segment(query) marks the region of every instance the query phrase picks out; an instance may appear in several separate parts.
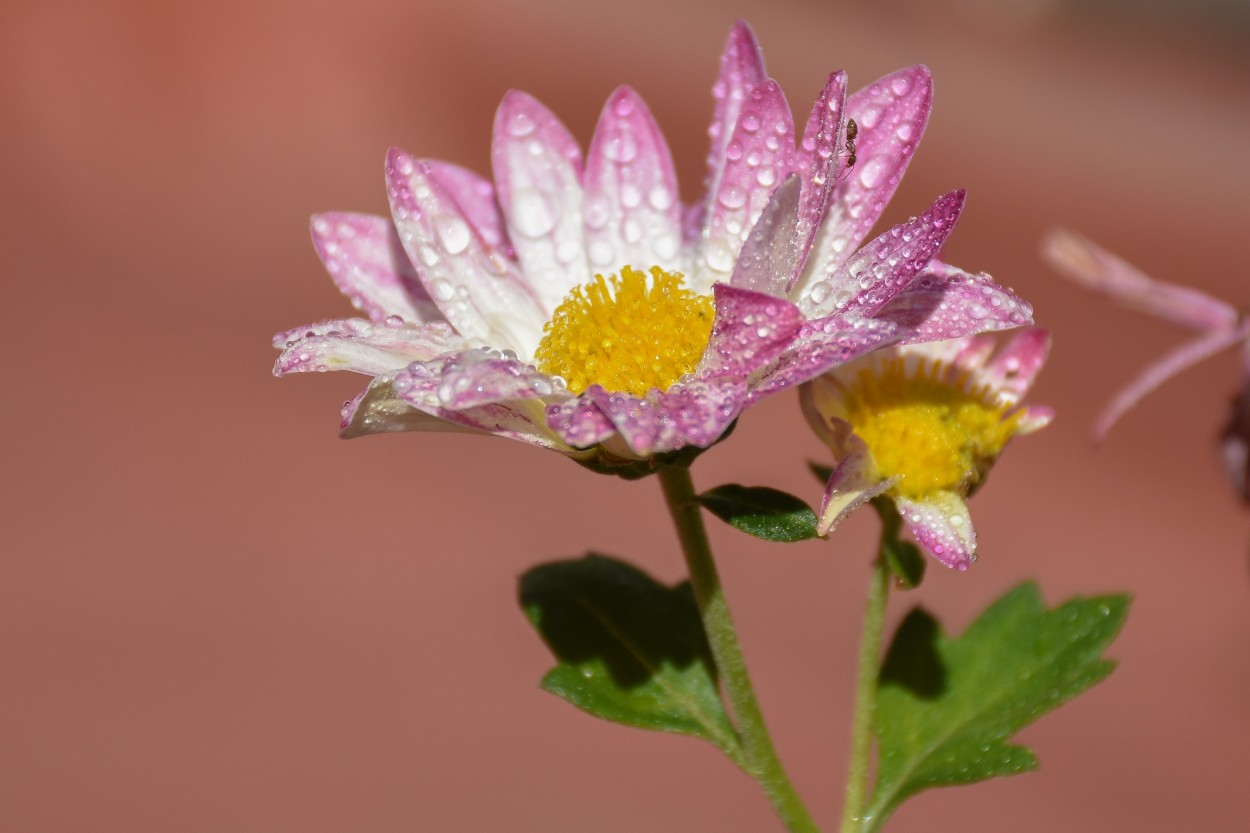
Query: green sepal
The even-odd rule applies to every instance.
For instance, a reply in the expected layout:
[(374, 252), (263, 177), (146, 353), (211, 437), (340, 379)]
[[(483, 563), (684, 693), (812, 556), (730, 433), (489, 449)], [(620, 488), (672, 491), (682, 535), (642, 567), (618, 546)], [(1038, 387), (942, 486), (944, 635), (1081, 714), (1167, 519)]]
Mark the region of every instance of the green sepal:
[(862, 830), (876, 831), (903, 800), (928, 788), (963, 784), (1030, 771), (1038, 765), (1032, 750), (1009, 742), (1017, 731), (1105, 678), (1116, 665), (1101, 655), (1122, 627), (1131, 600), (1125, 595), (1073, 599), (1047, 611), (1034, 584), (1025, 582), (996, 601), (959, 637), (949, 639), (932, 616), (918, 607), (900, 625), (882, 667), (874, 719), (879, 744), (877, 780)]
[(714, 515), (734, 527), (755, 537), (774, 542), (796, 542), (818, 537), (817, 518), (812, 509), (801, 499), (785, 492), (767, 487), (748, 487), (737, 484), (726, 484), (698, 495), (697, 501)]
[(592, 553), (581, 558), (536, 566), (520, 578), (519, 600), (526, 616), (556, 657), (557, 663), (541, 680), (542, 687), (594, 716), (634, 727), (692, 735), (712, 742), (736, 761), (742, 760), (739, 742), (720, 699), (715, 666), (689, 582), (667, 587), (627, 563)]

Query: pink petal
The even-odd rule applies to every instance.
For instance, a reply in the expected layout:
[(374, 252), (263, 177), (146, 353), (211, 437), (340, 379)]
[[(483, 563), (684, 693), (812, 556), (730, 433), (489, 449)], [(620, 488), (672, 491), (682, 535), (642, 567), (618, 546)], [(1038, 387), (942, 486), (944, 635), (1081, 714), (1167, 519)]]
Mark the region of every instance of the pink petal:
[(1082, 237), (1066, 230), (1055, 230), (1045, 241), (1042, 251), (1052, 266), (1082, 286), (1104, 294), (1124, 305), (1170, 321), (1201, 330), (1226, 330), (1235, 327), (1238, 317), (1236, 309), (1227, 303), (1194, 289), (1161, 282), (1148, 277), (1126, 262)]
[(818, 531), (822, 536), (827, 535), (844, 519), (856, 509), (889, 489), (897, 482), (897, 478), (883, 479), (878, 472), (870, 451), (863, 441), (853, 434), (850, 425), (841, 420), (834, 420), (831, 428), (840, 435), (838, 443), (846, 449), (826, 486), (819, 516)]
[(609, 440), (617, 434), (614, 424), (607, 416), (592, 400), (582, 397), (573, 400), (549, 405), (546, 414), (548, 424), (562, 439), (572, 447), (580, 449), (587, 449)]
[(839, 71), (832, 74), (817, 99), (807, 122), (803, 139), (796, 152), (791, 168), (803, 176), (803, 188), (795, 231), (795, 242), (798, 256), (786, 286), (787, 294), (796, 286), (827, 210), (835, 183), (835, 170), (838, 165), (845, 134), (844, 118), (847, 78), (845, 72)]
[(459, 432), (476, 433), (472, 430), (418, 410), (396, 397), (388, 377), (378, 377), (364, 391), (343, 405), (340, 437), (347, 439), (373, 434), (410, 431)]
[(593, 270), (614, 273), (627, 264), (644, 271), (654, 265), (670, 271), (679, 265), (681, 234), (677, 182), (669, 149), (647, 106), (631, 88), (621, 87), (612, 94), (603, 110), (591, 142), (586, 164), (584, 214), (586, 247)]
[(800, 180), (798, 175), (791, 175), (774, 192), (746, 240), (739, 255), (729, 282), (733, 286), (778, 297), (785, 297), (789, 276), (793, 273), (798, 257), (796, 226), (800, 204)]
[(837, 366), (897, 340), (898, 328), (892, 323), (839, 315), (803, 322), (796, 338), (788, 345), (772, 366), (768, 368), (752, 386), (749, 402), (753, 402), (765, 395), (804, 383)]
[(966, 570), (975, 559), (976, 536), (964, 499), (953, 492), (942, 492), (921, 500), (896, 497), (895, 502), (904, 521), (912, 535), (920, 545), (946, 566), (961, 571)]
[(773, 190), (789, 172), (794, 146), (793, 122), (785, 97), (776, 82), (769, 79), (752, 90), (743, 104), (740, 117), (725, 151), (724, 168), (718, 180), (706, 222), (705, 240), (700, 267), (706, 266), (714, 279), (728, 276), (752, 226), (763, 211)]
[(413, 361), (425, 360), (452, 350), (464, 349), (464, 341), (446, 322), (440, 321), (420, 326), (374, 323), (359, 318), (328, 321), (278, 334), (274, 339), (275, 346), (283, 350), (273, 369), (275, 377), (295, 372), (346, 370), (375, 376), (399, 369)]
[(572, 288), (590, 279), (584, 246), (581, 160), (578, 146), (563, 124), (544, 106), (523, 92), (510, 91), (504, 98), (496, 114), (492, 144), (492, 160), (500, 204), (525, 277), (548, 316)]
[(716, 314), (712, 332), (697, 375), (701, 379), (721, 378), (742, 380), (773, 361), (795, 338), (804, 322), (798, 308), (781, 298), (717, 283), (714, 287)]
[(984, 372), (992, 385), (1008, 402), (1019, 402), (1027, 393), (1047, 358), (1051, 343), (1049, 330), (1039, 327), (1031, 327), (1017, 331), (985, 368)]
[(632, 452), (641, 458), (673, 451), (689, 446), (707, 447), (716, 442), (746, 405), (745, 384), (737, 380), (715, 379), (710, 381), (696, 380), (675, 384), (665, 391), (653, 388), (644, 398), (622, 393), (609, 393), (599, 386), (591, 386), (582, 397), (592, 401), (612, 423)]
[(1233, 345), (1247, 337), (1247, 326), (1208, 333), (1184, 344), (1150, 366), (1131, 383), (1117, 394), (1111, 403), (1095, 422), (1093, 434), (1096, 441), (1101, 441), (1120, 417), (1134, 406), (1145, 396), (1167, 380), (1203, 360)]
[(397, 148), (388, 153), (386, 171), (395, 226), (406, 251), (435, 303), (461, 335), (528, 356), (536, 346), (547, 318), (518, 275), (514, 264), (482, 238), (426, 163), (417, 160)]
[(487, 179), (458, 165), (436, 160), (427, 161), (432, 174), (453, 198), (467, 219), (474, 227), (488, 245), (500, 250), (510, 257), (514, 255), (506, 230), (492, 183)]
[(705, 196), (703, 202), (692, 211), (695, 228), (701, 229), (714, 201), (725, 163), (725, 152), (733, 131), (738, 123), (743, 103), (749, 93), (766, 79), (762, 54), (751, 28), (743, 21), (738, 19), (732, 27), (720, 60), (720, 69), (712, 91), (715, 102), (714, 116), (708, 131), (711, 141), (709, 153)]
[(1013, 292), (1000, 286), (984, 273), (974, 274), (935, 261), (930, 263), (923, 273), (875, 314), (873, 318), (892, 321), (912, 332), (903, 339), (903, 343), (917, 343), (951, 339), (973, 334), (1017, 327), (1032, 322), (1032, 306)]
[(821, 293), (812, 292), (806, 298), (810, 305), (804, 311), (810, 317), (827, 315), (835, 310), (867, 316), (873, 316), (908, 285), (929, 264), (953, 229), (961, 213), (965, 200), (965, 190), (959, 189), (940, 197), (922, 215), (890, 229), (865, 246), (826, 281), (817, 282), (812, 289), (825, 285), (826, 290)]
[(557, 392), (549, 376), (541, 373), (528, 364), (512, 359), (498, 357), (480, 350), (467, 350), (421, 362), (415, 362), (396, 374), (393, 381), (394, 390), (399, 397), (423, 409), (427, 406), (448, 411), (461, 411), (488, 405), (534, 399), (555, 400), (570, 398), (569, 394)]
[(917, 65), (894, 72), (849, 96), (846, 103), (846, 115), (856, 120), (859, 131), (855, 141), (857, 160), (855, 167), (837, 183), (825, 219), (808, 260), (800, 291), (836, 271), (859, 246), (880, 217), (902, 178), (927, 123), (932, 101), (932, 79), (927, 67)]
[(373, 321), (380, 321), (395, 315), (411, 323), (440, 320), (444, 317), (430, 298), (404, 250), (392, 223), (388, 218), (344, 212), (332, 212), (312, 216), (311, 229), (314, 246), (338, 288)]

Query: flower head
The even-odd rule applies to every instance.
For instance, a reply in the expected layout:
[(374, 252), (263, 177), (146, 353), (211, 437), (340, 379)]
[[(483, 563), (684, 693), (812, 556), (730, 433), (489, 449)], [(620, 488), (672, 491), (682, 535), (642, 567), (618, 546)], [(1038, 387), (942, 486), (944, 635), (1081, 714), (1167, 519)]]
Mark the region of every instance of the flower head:
[(1094, 424), (1093, 435), (1100, 442), (1118, 420), (1148, 394), (1169, 379), (1201, 361), (1241, 343), (1243, 362), (1242, 390), (1233, 402), (1228, 423), (1221, 439), (1222, 456), (1231, 481), (1243, 500), (1250, 502), (1250, 372), (1250, 321), (1230, 304), (1194, 289), (1153, 280), (1120, 258), (1072, 232), (1057, 230), (1047, 238), (1042, 251), (1053, 267), (1077, 283), (1108, 296), (1122, 304), (1196, 331), (1198, 335), (1151, 364), (1114, 397)]
[[(345, 368), (374, 377), (370, 386), (344, 407), (343, 436), (389, 431), (476, 429), (547, 447), (592, 464), (628, 464), (716, 442), (742, 411), (763, 395), (794, 386), (883, 345), (949, 338), (1028, 323), (1032, 309), (986, 276), (966, 273), (934, 259), (964, 207), (963, 190), (944, 195), (920, 215), (861, 246), (900, 181), (929, 116), (932, 80), (924, 66), (902, 69), (847, 97), (845, 73), (830, 74), (798, 138), (786, 98), (765, 70), (751, 29), (740, 21), (730, 33), (716, 84), (706, 193), (692, 206), (682, 206), (667, 144), (642, 99), (626, 86), (609, 96), (585, 156), (554, 114), (523, 92), (507, 93), (497, 113), (492, 143), (493, 183), (457, 166), (391, 150), (385, 163), (391, 218), (334, 212), (313, 217), (313, 243), (337, 284), (368, 317), (324, 322), (277, 335), (277, 373)], [(847, 143), (848, 117), (857, 121), (853, 169)]]
[(975, 559), (975, 535), (964, 499), (977, 489), (1002, 450), (1014, 436), (1038, 430), (1051, 420), (1051, 411), (1019, 404), (1045, 359), (1050, 338), (1044, 329), (1031, 328), (1019, 332), (995, 357), (993, 337), (979, 336), (878, 351), (827, 373), (804, 386), (801, 393), (804, 412), (817, 434), (831, 447), (838, 462), (827, 487), (821, 509), (820, 530), (824, 535), (859, 505), (882, 494), (892, 499), (915, 538), (943, 564), (963, 570)]

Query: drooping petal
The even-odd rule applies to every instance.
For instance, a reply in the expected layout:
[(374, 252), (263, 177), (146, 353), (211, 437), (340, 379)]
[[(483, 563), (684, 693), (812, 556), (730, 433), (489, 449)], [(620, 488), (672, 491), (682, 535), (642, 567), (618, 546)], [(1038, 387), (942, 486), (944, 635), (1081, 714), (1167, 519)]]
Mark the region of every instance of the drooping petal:
[(508, 91), (496, 114), (492, 144), (492, 161), (499, 200), (523, 273), (548, 316), (573, 286), (586, 282), (589, 274), (583, 236), (583, 199), (580, 148), (562, 123), (544, 106), (524, 92)]
[(1192, 288), (1165, 283), (1148, 277), (1128, 263), (1077, 234), (1064, 230), (1056, 230), (1046, 240), (1042, 252), (1055, 268), (1082, 286), (1106, 295), (1124, 305), (1188, 327), (1203, 330), (1227, 330), (1236, 326), (1238, 314), (1234, 306)]
[(951, 339), (973, 334), (1011, 328), (1030, 323), (1033, 311), (1031, 305), (1012, 291), (1001, 286), (985, 273), (974, 274), (932, 260), (923, 273), (875, 314), (874, 319), (893, 321), (909, 332), (902, 343), (916, 343)]
[(838, 314), (802, 323), (797, 335), (770, 367), (759, 376), (752, 386), (749, 402), (754, 402), (762, 396), (801, 384), (814, 378), (834, 367), (896, 341), (899, 336), (898, 327), (892, 323)]
[(735, 265), (729, 283), (733, 286), (778, 297), (785, 298), (788, 279), (799, 256), (796, 237), (801, 185), (799, 175), (791, 175), (775, 191), (748, 236)]
[(632, 452), (640, 458), (674, 451), (687, 446), (707, 447), (713, 444), (741, 412), (746, 403), (746, 386), (744, 382), (732, 379), (695, 380), (675, 384), (664, 391), (654, 388), (643, 398), (624, 393), (609, 393), (597, 385), (588, 389), (582, 396), (594, 403), (612, 423)]
[(806, 294), (815, 283), (835, 272), (859, 246), (880, 217), (898, 185), (927, 124), (932, 102), (932, 79), (927, 67), (918, 65), (894, 72), (849, 96), (846, 103), (846, 115), (856, 120), (859, 130), (856, 140), (856, 166), (836, 183), (826, 216), (807, 261), (799, 292)]
[(315, 249), (338, 288), (373, 321), (381, 321), (391, 316), (398, 316), (409, 323), (443, 320), (442, 313), (430, 298), (407, 255), (390, 219), (369, 215), (344, 212), (331, 212), (312, 216), (311, 233)]
[(901, 515), (910, 532), (920, 545), (946, 566), (962, 571), (967, 569), (975, 559), (976, 536), (964, 498), (953, 492), (940, 492), (920, 500), (896, 496), (895, 501)]
[(629, 87), (620, 87), (611, 95), (603, 110), (590, 145), (584, 178), (585, 190), (584, 214), (586, 247), (593, 271), (616, 272), (626, 264), (643, 271), (655, 265), (669, 271), (677, 268), (680, 262), (681, 232), (676, 178), (668, 145), (643, 100)]
[(716, 314), (709, 342), (696, 375), (700, 379), (718, 378), (743, 380), (775, 360), (797, 335), (804, 322), (798, 308), (781, 298), (718, 283), (714, 288)]
[(834, 311), (873, 316), (911, 283), (928, 265), (952, 231), (962, 211), (965, 200), (965, 190), (959, 189), (940, 197), (920, 216), (895, 226), (866, 245), (825, 281), (816, 282), (807, 296), (799, 303), (809, 317), (825, 316)]
[(704, 245), (700, 260), (696, 265), (703, 282), (693, 288), (701, 292), (714, 281), (727, 279), (732, 271), (736, 257), (753, 225), (766, 205), (772, 192), (788, 173), (793, 154), (794, 140), (792, 116), (780, 86), (769, 78), (750, 92), (743, 104), (740, 117), (725, 151), (725, 162), (705, 222)]
[(720, 59), (719, 73), (712, 90), (715, 103), (714, 116), (708, 131), (710, 139), (707, 176), (704, 200), (690, 212), (694, 228), (701, 229), (714, 201), (725, 163), (725, 153), (734, 129), (738, 123), (743, 103), (750, 92), (766, 79), (762, 53), (753, 32), (745, 21), (739, 20), (732, 27)]
[(881, 478), (870, 451), (864, 442), (854, 435), (850, 425), (842, 420), (831, 420), (830, 429), (838, 435), (837, 444), (845, 449), (825, 489), (819, 514), (818, 533), (827, 536), (845, 517), (871, 499), (885, 492), (897, 482), (897, 478)]
[(804, 287), (797, 286), (808, 256), (825, 216), (836, 180), (841, 150), (845, 140), (845, 106), (847, 79), (845, 71), (833, 72), (817, 99), (807, 121), (803, 138), (796, 150), (791, 169), (802, 176), (803, 186), (795, 229), (795, 247), (798, 254), (785, 288), (788, 294), (797, 289), (796, 297), (801, 295)]
[(487, 179), (461, 166), (438, 160), (428, 160), (428, 164), (431, 172), (457, 203), (468, 221), (472, 224), (487, 244), (504, 252), (507, 256), (512, 257), (514, 253), (510, 244), (492, 183)]
[(360, 318), (327, 321), (278, 334), (273, 345), (283, 350), (273, 369), (275, 377), (295, 372), (346, 370), (375, 376), (399, 369), (413, 361), (423, 361), (449, 351), (463, 349), (466, 342), (445, 322), (439, 321), (424, 325), (373, 323)]
[(405, 249), (438, 308), (463, 337), (481, 340), (499, 349), (511, 349), (523, 356), (531, 355), (538, 342), (547, 317), (516, 272), (515, 265), (482, 238), (425, 162), (419, 161), (397, 148), (388, 153), (386, 171), (395, 226)]
[(488, 405), (534, 399), (566, 399), (570, 394), (558, 394), (549, 377), (525, 363), (474, 349), (443, 355), (427, 361), (415, 362), (394, 375), (393, 386), (398, 396), (415, 405), (454, 411), (461, 411)]
[(1203, 360), (1233, 345), (1247, 337), (1247, 326), (1207, 333), (1182, 345), (1151, 365), (1132, 382), (1118, 393), (1105, 411), (1096, 420), (1093, 430), (1094, 440), (1101, 441), (1116, 422), (1141, 399), (1170, 378)]
[(409, 431), (432, 432), (477, 433), (474, 429), (456, 424), (416, 409), (396, 396), (390, 382), (390, 376), (378, 376), (365, 390), (343, 405), (340, 436), (345, 439), (380, 433), (393, 433)]

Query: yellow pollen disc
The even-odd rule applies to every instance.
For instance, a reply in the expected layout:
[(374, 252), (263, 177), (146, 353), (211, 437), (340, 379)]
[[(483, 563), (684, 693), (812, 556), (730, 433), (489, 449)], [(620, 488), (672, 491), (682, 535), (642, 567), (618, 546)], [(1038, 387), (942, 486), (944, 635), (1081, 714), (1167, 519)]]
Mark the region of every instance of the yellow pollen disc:
[(975, 487), (1016, 430), (1021, 411), (1008, 412), (1010, 406), (997, 404), (986, 388), (967, 390), (963, 378), (953, 383), (944, 378), (949, 368), (939, 363), (926, 364), (909, 374), (901, 357), (862, 371), (845, 388), (846, 419), (869, 448), (882, 476), (902, 478), (891, 491), (901, 497), (920, 499), (941, 491), (954, 491), (965, 496)]
[(715, 313), (711, 297), (694, 294), (683, 285), (682, 275), (652, 267), (649, 275), (626, 266), (621, 270), (620, 277), (596, 275), (593, 282), (573, 289), (557, 308), (535, 353), (536, 367), (545, 374), (563, 377), (570, 391), (579, 394), (594, 383), (609, 391), (645, 395), (652, 387), (664, 389), (695, 368), (708, 343)]

